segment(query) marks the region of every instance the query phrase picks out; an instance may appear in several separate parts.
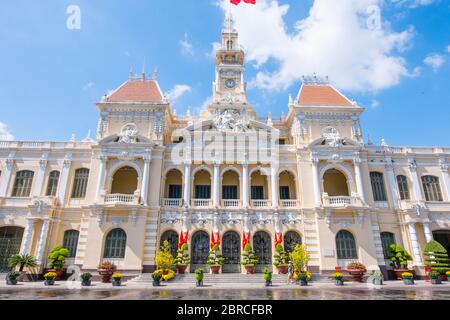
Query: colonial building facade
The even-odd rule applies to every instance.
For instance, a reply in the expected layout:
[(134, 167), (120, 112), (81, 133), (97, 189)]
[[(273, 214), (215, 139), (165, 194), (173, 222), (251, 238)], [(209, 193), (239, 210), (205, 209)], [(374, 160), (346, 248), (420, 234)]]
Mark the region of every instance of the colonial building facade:
[(42, 267), (46, 267), (48, 251), (55, 245), (64, 245), (72, 252), (68, 263), (78, 265), (84, 270), (94, 270), (102, 260), (113, 261), (123, 272), (138, 273), (154, 270), (156, 252), (163, 241), (168, 240), (174, 253), (180, 243), (187, 243), (191, 254), (191, 271), (206, 264), (211, 243), (219, 243), (226, 262), (222, 272), (241, 272), (240, 256), (244, 244), (252, 243), (260, 263), (258, 270), (272, 265), (275, 243), (283, 243), (289, 252), (298, 243), (305, 243), (311, 258), (310, 267), (314, 272), (327, 272), (357, 259), (371, 269), (387, 270), (386, 246), (395, 243), (405, 247), (414, 258), (410, 265), (420, 269), (424, 264), (422, 248), (434, 238), (450, 249), (450, 147), (390, 147), (384, 143), (380, 146), (363, 143), (360, 119), (364, 109), (344, 96), (328, 82), (316, 77), (305, 78), (296, 98), (289, 98), (289, 113), (281, 118), (260, 118), (247, 100), (244, 73), (244, 52), (239, 45), (238, 34), (228, 16), (222, 34), (221, 47), (217, 50), (212, 103), (197, 116), (177, 116), (153, 76), (131, 74), (129, 80), (98, 103), (99, 120), (96, 139), (60, 142), (0, 141), (0, 270), (7, 270), (7, 258), (15, 253), (34, 254)]

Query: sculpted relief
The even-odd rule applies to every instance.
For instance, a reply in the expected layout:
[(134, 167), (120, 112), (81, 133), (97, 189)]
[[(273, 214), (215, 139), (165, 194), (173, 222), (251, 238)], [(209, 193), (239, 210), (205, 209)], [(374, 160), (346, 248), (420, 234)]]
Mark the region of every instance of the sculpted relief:
[(137, 142), (138, 130), (136, 125), (131, 123), (132, 124), (128, 124), (123, 127), (121, 132), (119, 142), (128, 144), (135, 143)]
[(237, 110), (228, 109), (217, 115), (213, 120), (214, 125), (217, 130), (224, 132), (245, 132), (249, 130), (249, 126), (247, 122), (243, 118), (240, 112)]

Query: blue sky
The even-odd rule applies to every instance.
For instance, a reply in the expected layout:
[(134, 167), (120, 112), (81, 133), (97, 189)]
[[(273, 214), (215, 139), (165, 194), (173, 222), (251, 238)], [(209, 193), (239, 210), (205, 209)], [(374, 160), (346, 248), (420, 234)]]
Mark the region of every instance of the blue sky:
[[(186, 89), (173, 102), (178, 114), (184, 114), (189, 107), (195, 114), (210, 96), (214, 72), (214, 60), (211, 55), (213, 44), (219, 40), (224, 12), (215, 0), (190, 1), (168, 0), (163, 1), (137, 0), (130, 1), (114, 0), (48, 0), (34, 1), (2, 1), (0, 8), (0, 135), (10, 133), (16, 140), (67, 140), (73, 132), (79, 139), (84, 138), (89, 129), (95, 132), (98, 116), (95, 105), (105, 93), (117, 87), (127, 79), (130, 68), (139, 73), (145, 64), (147, 72), (159, 69), (158, 79), (164, 93), (177, 87)], [(366, 109), (363, 119), (364, 134), (377, 144), (384, 137), (390, 145), (450, 145), (449, 125), (450, 121), (450, 6), (449, 1), (399, 0), (341, 0), (341, 11), (333, 7), (340, 1), (314, 0), (259, 0), (257, 6), (242, 5), (233, 9), (238, 30), (242, 33), (242, 43), (248, 51), (246, 79), (250, 84), (248, 98), (262, 116), (271, 111), (275, 117), (287, 111), (288, 94), (297, 95), (301, 76), (315, 71), (330, 76), (331, 82)], [(65, 26), (69, 15), (65, 12), (69, 5), (78, 5), (81, 10), (81, 30), (70, 30)], [(381, 24), (375, 33), (367, 33), (365, 22), (373, 18), (373, 4), (380, 10)], [(352, 14), (358, 17), (359, 26), (348, 23)], [(326, 40), (325, 33), (333, 40)]]

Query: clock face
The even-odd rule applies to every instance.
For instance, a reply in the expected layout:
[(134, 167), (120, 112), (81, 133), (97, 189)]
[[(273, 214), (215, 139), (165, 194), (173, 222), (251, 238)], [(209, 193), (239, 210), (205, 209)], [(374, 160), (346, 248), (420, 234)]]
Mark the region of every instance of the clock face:
[(225, 86), (228, 88), (232, 89), (233, 88), (236, 86), (236, 82), (233, 80), (226, 80), (225, 82)]

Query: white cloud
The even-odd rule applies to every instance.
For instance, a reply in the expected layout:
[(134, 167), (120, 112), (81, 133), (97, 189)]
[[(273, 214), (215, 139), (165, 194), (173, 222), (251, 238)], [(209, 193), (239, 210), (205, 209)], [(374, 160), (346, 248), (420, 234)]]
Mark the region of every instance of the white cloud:
[(14, 137), (10, 131), (8, 130), (7, 125), (1, 122), (0, 123), (0, 140), (10, 141), (15, 139), (14, 138)]
[(420, 6), (426, 6), (434, 3), (438, 1), (436, 0), (391, 0), (392, 3), (399, 5), (405, 5), (410, 7), (411, 8), (416, 8)]
[(447, 50), (450, 54), (450, 44), (447, 48)]
[(88, 82), (83, 88), (83, 91), (85, 91), (94, 87), (95, 85), (95, 83), (91, 81), (92, 82)]
[(433, 54), (429, 54), (424, 60), (424, 63), (432, 68), (435, 72), (439, 70), (441, 66), (445, 63), (445, 59), (442, 55), (434, 53)]
[(373, 109), (377, 109), (380, 105), (380, 102), (379, 101), (374, 99), (373, 101), (372, 99), (371, 106)]
[(179, 98), (186, 93), (191, 92), (192, 90), (192, 88), (190, 86), (186, 85), (182, 84), (184, 85), (175, 85), (171, 90), (166, 93), (166, 96), (170, 99), (172, 103), (175, 103), (178, 98)]
[[(243, 6), (233, 11), (236, 27), (240, 33), (241, 43), (246, 49), (247, 57), (259, 70), (251, 85), (261, 89), (274, 90), (283, 90), (300, 80), (301, 76), (316, 73), (329, 76), (331, 81), (341, 89), (356, 91), (377, 91), (397, 85), (404, 76), (412, 76), (401, 54), (410, 43), (414, 33), (413, 27), (398, 33), (390, 30), (389, 23), (384, 21), (376, 28), (368, 28), (371, 22), (377, 19), (374, 5), (382, 6), (383, 0), (340, 0), (338, 7), (334, 0), (315, 0), (307, 17), (297, 22), (293, 31), (289, 33), (285, 21), (285, 16), (289, 10), (289, 5), (280, 5), (278, 1), (260, 0), (257, 6)], [(228, 0), (221, 0), (220, 4), (224, 12), (228, 7)], [(269, 61), (279, 66), (274, 70), (267, 70)]]
[(179, 41), (179, 43), (181, 47), (181, 53), (184, 55), (190, 56), (194, 56), (194, 50), (193, 46), (190, 42), (188, 38), (188, 34), (186, 32), (183, 39)]

